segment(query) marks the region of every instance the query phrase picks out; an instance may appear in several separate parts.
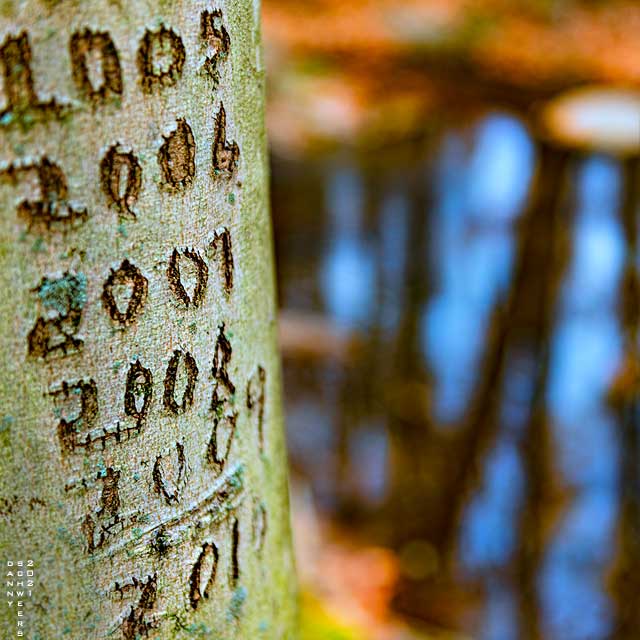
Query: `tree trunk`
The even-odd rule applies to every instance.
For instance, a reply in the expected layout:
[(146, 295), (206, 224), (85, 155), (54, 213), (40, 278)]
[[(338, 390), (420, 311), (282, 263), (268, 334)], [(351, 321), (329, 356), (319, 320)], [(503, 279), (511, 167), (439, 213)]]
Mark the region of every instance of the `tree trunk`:
[(127, 0), (28, 0), (0, 5), (0, 139), (0, 353), (3, 370), (0, 385), (0, 553), (7, 593), (0, 618), (3, 637), (91, 639), (96, 638), (293, 638), (295, 611), (278, 359), (275, 343), (276, 318), (263, 111), (264, 85), (257, 0), (221, 0), (217, 2)]

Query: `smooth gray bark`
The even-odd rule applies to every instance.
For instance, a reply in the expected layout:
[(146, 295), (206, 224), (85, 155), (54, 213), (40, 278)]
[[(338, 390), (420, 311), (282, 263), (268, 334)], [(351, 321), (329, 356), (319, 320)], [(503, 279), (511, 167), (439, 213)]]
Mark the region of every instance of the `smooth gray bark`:
[(261, 60), (258, 3), (247, 0), (152, 2), (145, 0), (28, 0), (0, 3), (0, 75), (3, 105), (0, 117), (0, 360), (3, 370), (0, 385), (0, 555), (5, 581), (0, 628), (4, 637), (92, 639), (97, 638), (294, 638), (295, 600), (281, 406), (263, 108), (264, 74)]

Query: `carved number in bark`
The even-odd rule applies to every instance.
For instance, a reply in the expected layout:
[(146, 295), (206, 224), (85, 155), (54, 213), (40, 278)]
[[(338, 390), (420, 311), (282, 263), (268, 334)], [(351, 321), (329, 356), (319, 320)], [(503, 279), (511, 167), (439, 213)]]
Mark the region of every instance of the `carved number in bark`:
[(87, 208), (68, 202), (68, 189), (66, 177), (60, 166), (45, 157), (38, 162), (14, 163), (0, 170), (0, 178), (15, 185), (20, 181), (28, 182), (30, 176), (35, 175), (39, 193), (35, 198), (22, 200), (17, 207), (18, 217), (26, 221), (29, 232), (35, 228), (39, 232), (50, 231), (65, 231), (85, 222), (88, 218)]
[(186, 460), (184, 450), (184, 446), (180, 443), (176, 443), (175, 448), (175, 454), (173, 453), (169, 456), (157, 456), (152, 473), (155, 491), (162, 496), (167, 504), (179, 502), (180, 491), (186, 481)]
[[(131, 325), (142, 311), (147, 298), (148, 282), (139, 269), (126, 258), (117, 270), (113, 270), (104, 284), (102, 298), (103, 304), (112, 320), (123, 326)], [(126, 309), (121, 312), (116, 299), (116, 288), (126, 287), (129, 293)]]
[(223, 470), (228, 459), (233, 441), (235, 436), (237, 420), (237, 413), (233, 412), (222, 416), (216, 416), (214, 419), (214, 425), (207, 449), (207, 460), (214, 468), (216, 473), (220, 474)]
[(84, 307), (86, 303), (86, 277), (82, 274), (65, 273), (61, 278), (44, 278), (35, 290), (41, 304), (45, 311), (45, 315), (38, 318), (27, 338), (28, 348), (28, 356), (36, 358), (46, 358), (53, 355), (68, 355), (79, 352), (83, 346), (83, 340), (77, 337)]
[[(94, 512), (86, 515), (81, 524), (81, 530), (86, 542), (86, 549), (89, 554), (93, 553), (97, 550), (105, 548), (109, 542), (120, 536), (137, 521), (137, 514), (136, 513), (123, 517), (118, 513), (112, 514), (110, 512), (102, 510), (102, 505), (101, 508)], [(119, 505), (119, 495), (118, 497), (118, 507)]]
[(203, 546), (190, 575), (190, 583), (189, 598), (192, 607), (195, 611), (203, 598), (208, 598), (211, 589), (215, 581), (218, 565), (219, 553), (215, 543), (207, 542)]
[(213, 80), (215, 87), (220, 82), (220, 76), (218, 66), (221, 61), (228, 55), (230, 47), (230, 37), (222, 21), (222, 10), (213, 10), (211, 11), (204, 11), (201, 15), (201, 38), (206, 43), (207, 53), (204, 65), (204, 70)]
[(225, 333), (225, 324), (219, 326), (214, 353), (212, 372), (212, 376), (214, 380), (214, 386), (212, 394), (211, 409), (214, 413), (214, 425), (207, 449), (207, 461), (213, 466), (216, 473), (221, 473), (228, 459), (235, 435), (237, 419), (237, 413), (229, 408), (231, 398), (235, 393), (235, 387), (230, 378), (228, 370), (232, 355), (232, 347)]
[[(63, 382), (61, 387), (50, 390), (48, 394), (56, 400), (57, 407), (56, 412), (60, 414), (60, 419), (57, 430), (61, 449), (63, 454), (73, 452), (78, 445), (80, 427), (86, 433), (94, 428), (98, 412), (98, 399), (97, 386), (94, 380), (90, 379), (86, 381), (82, 380), (74, 382)], [(68, 408), (65, 413), (63, 407)]]
[[(172, 413), (176, 415), (183, 413), (193, 404), (195, 387), (198, 375), (198, 370), (196, 362), (192, 355), (188, 352), (184, 354), (179, 350), (175, 350), (169, 362), (164, 382), (164, 406)], [(176, 401), (175, 394), (175, 388), (177, 379), (178, 369), (182, 360), (184, 360), (184, 366), (186, 370), (187, 380), (182, 400), (180, 404)]]
[(226, 113), (222, 102), (220, 108), (215, 120), (215, 124), (214, 139), (212, 147), (212, 164), (214, 175), (224, 175), (231, 176), (237, 167), (240, 153), (238, 145), (234, 142), (227, 142), (227, 128)]
[(158, 31), (146, 31), (139, 48), (137, 57), (139, 70), (141, 75), (141, 84), (144, 91), (149, 92), (156, 86), (169, 86), (176, 83), (182, 72), (186, 55), (184, 45), (180, 36), (171, 29), (162, 26)]
[(100, 508), (97, 513), (98, 516), (115, 517), (117, 516), (120, 506), (119, 483), (121, 472), (116, 471), (112, 468), (108, 468), (103, 478), (103, 486), (100, 501)]
[[(197, 308), (201, 303), (205, 294), (208, 282), (208, 266), (202, 257), (193, 249), (185, 248), (180, 252), (176, 249), (174, 249), (168, 263), (167, 274), (168, 282), (171, 290), (178, 299), (188, 307), (192, 306)], [(190, 261), (195, 273), (195, 285), (193, 291), (190, 296), (181, 278), (180, 263), (182, 256)]]
[(253, 512), (252, 523), (252, 533), (254, 549), (256, 552), (260, 552), (263, 548), (266, 537), (267, 527), (267, 511), (264, 503), (256, 501)]
[(121, 624), (122, 636), (124, 640), (137, 640), (144, 637), (148, 637), (149, 632), (155, 625), (147, 619), (149, 612), (154, 609), (157, 597), (157, 573), (150, 576), (148, 576), (146, 582), (139, 582), (138, 584), (142, 591), (140, 598), (137, 604), (132, 607)]
[[(235, 386), (230, 379), (228, 369), (232, 355), (232, 348), (228, 339), (225, 334), (225, 327), (224, 323), (219, 326), (214, 353), (213, 364), (211, 373), (215, 382), (212, 397), (211, 408), (214, 412), (219, 413), (221, 407), (235, 392)], [(223, 390), (225, 392), (225, 396), (220, 395)]]
[(223, 228), (215, 231), (213, 239), (209, 246), (214, 258), (217, 262), (220, 275), (225, 293), (229, 295), (233, 289), (234, 267), (232, 248), (231, 234), (227, 228)]
[(255, 417), (256, 421), (256, 428), (260, 452), (264, 451), (264, 419), (265, 407), (266, 385), (266, 372), (261, 365), (257, 369), (248, 381), (246, 401), (247, 407)]
[(135, 219), (136, 215), (133, 209), (140, 192), (142, 177), (142, 168), (137, 158), (131, 151), (127, 152), (120, 150), (117, 143), (108, 150), (101, 162), (100, 167), (102, 189), (105, 194), (110, 205), (115, 206), (120, 214)]
[(239, 553), (240, 539), (240, 535), (239, 522), (237, 518), (233, 518), (231, 526), (231, 559), (229, 577), (229, 581), (231, 588), (236, 588), (240, 575)]
[(191, 184), (196, 172), (195, 161), (196, 145), (192, 130), (186, 120), (178, 119), (176, 129), (164, 137), (164, 141), (158, 153), (158, 161), (161, 169), (164, 185), (174, 189), (182, 188)]
[(144, 421), (149, 411), (152, 399), (153, 391), (153, 378), (150, 370), (141, 365), (139, 360), (131, 364), (127, 376), (124, 400), (124, 407), (126, 415), (134, 418), (137, 424), (141, 425)]
[[(70, 51), (73, 79), (80, 93), (87, 99), (95, 104), (103, 102), (110, 97), (123, 95), (123, 84), (121, 68), (116, 48), (110, 35), (105, 32), (93, 32), (86, 28), (83, 32), (77, 32), (72, 35), (70, 41)], [(92, 79), (92, 63), (100, 77)]]
[(36, 93), (31, 65), (32, 59), (32, 52), (28, 36), (25, 31), (16, 36), (9, 36), (0, 47), (0, 62), (2, 66), (3, 90), (7, 103), (7, 107), (0, 115), (0, 126), (9, 126), (13, 124), (26, 124), (27, 120), (26, 116), (32, 117), (61, 117), (66, 107), (58, 103), (53, 99), (46, 101), (41, 100)]
[[(119, 422), (105, 426), (100, 429), (95, 428), (98, 414), (98, 394), (96, 382), (91, 379), (87, 381), (69, 382), (63, 382), (61, 386), (50, 390), (49, 395), (55, 398), (56, 408), (56, 413), (60, 418), (57, 430), (60, 444), (63, 455), (72, 453), (77, 449), (89, 449), (99, 446), (104, 450), (109, 442), (114, 441), (118, 444), (126, 441), (134, 434), (139, 433), (142, 427), (143, 421), (138, 419), (133, 427), (125, 427)], [(127, 405), (127, 396), (129, 389), (125, 393), (125, 412)], [(144, 400), (142, 412), (146, 410), (147, 402)]]

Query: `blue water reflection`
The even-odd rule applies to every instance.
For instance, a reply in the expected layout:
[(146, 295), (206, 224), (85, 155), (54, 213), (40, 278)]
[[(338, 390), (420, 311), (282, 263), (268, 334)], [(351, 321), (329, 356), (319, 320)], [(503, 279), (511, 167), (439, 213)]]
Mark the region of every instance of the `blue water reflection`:
[(425, 318), (424, 335), (425, 352), (436, 377), (434, 408), (436, 420), (441, 424), (454, 423), (462, 417), (475, 379), (476, 368), (485, 342), (485, 335), (491, 311), (498, 298), (504, 294), (509, 284), (513, 253), (513, 223), (522, 208), (533, 169), (534, 153), (532, 144), (524, 127), (516, 120), (506, 115), (494, 114), (482, 121), (473, 134), (471, 152), (466, 151), (462, 133), (453, 132), (445, 136), (437, 168), (437, 201), (434, 219), (434, 251), (437, 261), (436, 287)]
[(380, 327), (390, 338), (398, 325), (404, 301), (403, 296), (404, 290), (402, 283), (407, 263), (406, 248), (409, 240), (408, 225), (408, 206), (406, 194), (396, 188), (387, 194), (383, 201), (380, 219), (380, 229), (384, 231), (380, 236), (379, 262), (380, 272), (380, 293), (379, 308), (375, 311), (379, 315)]
[(461, 544), (461, 561), (468, 569), (485, 572), (502, 567), (507, 563), (514, 549), (517, 531), (513, 523), (517, 521), (517, 515), (522, 497), (523, 483), (522, 471), (515, 441), (502, 441), (490, 455), (486, 465), (482, 486), (470, 504), (462, 529)]
[(486, 116), (477, 128), (468, 165), (467, 186), (467, 206), (472, 215), (485, 223), (508, 221), (518, 216), (526, 197), (534, 163), (534, 148), (528, 132), (519, 120), (504, 114), (497, 113)]
[(611, 625), (611, 612), (610, 603), (604, 592), (602, 569), (611, 558), (612, 527), (616, 514), (616, 503), (609, 491), (594, 489), (578, 497), (566, 517), (547, 554), (540, 582), (540, 591), (547, 630), (546, 637), (561, 640), (588, 640), (608, 637)]
[[(361, 372), (354, 363), (342, 376), (331, 375), (323, 393), (302, 391), (296, 374), (288, 381), (287, 400), (291, 450), (294, 463), (308, 474), (317, 493), (325, 497), (349, 493), (370, 509), (372, 519), (391, 493), (389, 415), (399, 408), (387, 405), (386, 394), (407, 372), (428, 371), (430, 416), (422, 438), (437, 447), (462, 430), (487, 352), (487, 335), (497, 306), (504, 302), (512, 285), (519, 217), (529, 197), (537, 154), (525, 125), (506, 113), (490, 113), (473, 126), (462, 124), (442, 132), (432, 166), (432, 206), (428, 212), (428, 252), (422, 257), (428, 293), (416, 307), (419, 314), (415, 337), (405, 314), (412, 292), (406, 287), (407, 257), (412, 241), (410, 183), (397, 175), (383, 184), (374, 213), (366, 210), (367, 193), (362, 170), (349, 158), (327, 163), (324, 175), (325, 205), (309, 202), (326, 221), (318, 270), (321, 298), (303, 310), (323, 313), (338, 327), (357, 330), (365, 341), (370, 338), (376, 351)], [(571, 248), (548, 338), (550, 361), (545, 393), (551, 455), (549, 484), (555, 501), (550, 518), (548, 543), (537, 578), (541, 621), (546, 638), (561, 640), (596, 640), (608, 637), (613, 615), (604, 580), (613, 557), (618, 506), (619, 446), (615, 422), (605, 399), (623, 355), (617, 304), (626, 248), (618, 215), (621, 186), (620, 166), (611, 160), (594, 156), (581, 163), (563, 217)], [(500, 384), (495, 437), (479, 471), (478, 482), (459, 524), (459, 579), (483, 582), (484, 604), (480, 637), (492, 640), (519, 638), (516, 587), (510, 568), (517, 550), (521, 512), (528, 481), (523, 464), (523, 443), (530, 420), (535, 378), (539, 365), (530, 349), (511, 349), (504, 357), (504, 375)], [(397, 368), (397, 357), (415, 340), (420, 366)], [(292, 258), (287, 252), (287, 238), (279, 238), (281, 264)], [(295, 282), (287, 281), (287, 290), (295, 290)], [(432, 480), (446, 484), (447, 477)], [(379, 388), (371, 380), (382, 379)]]
[(347, 328), (367, 327), (372, 318), (376, 295), (376, 275), (374, 251), (364, 236), (362, 221), (362, 185), (357, 173), (347, 167), (338, 166), (329, 175), (327, 181), (327, 212), (329, 219), (329, 230), (331, 241), (328, 246), (320, 276), (326, 308), (333, 320), (342, 327)]
[(550, 637), (571, 639), (605, 638), (610, 625), (610, 604), (603, 590), (604, 568), (612, 560), (617, 499), (618, 449), (615, 437), (617, 426), (605, 407), (606, 394), (622, 357), (620, 329), (616, 314), (617, 293), (624, 257), (624, 246), (621, 228), (616, 217), (619, 197), (619, 169), (610, 162), (595, 158), (586, 163), (578, 180), (579, 200), (573, 241), (574, 259), (563, 292), (563, 304), (553, 345), (553, 361), (549, 390), (549, 405), (554, 421), (558, 457), (563, 475), (576, 496), (548, 552), (541, 578), (541, 590)]

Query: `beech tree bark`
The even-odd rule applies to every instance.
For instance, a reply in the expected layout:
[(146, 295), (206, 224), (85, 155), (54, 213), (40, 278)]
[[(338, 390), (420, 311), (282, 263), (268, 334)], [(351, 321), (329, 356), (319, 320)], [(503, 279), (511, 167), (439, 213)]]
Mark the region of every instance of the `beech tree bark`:
[(295, 638), (295, 586), (290, 548), (287, 483), (282, 422), (263, 107), (264, 85), (257, 0), (176, 1), (124, 0), (12, 0), (0, 3), (0, 292), (0, 354), (3, 370), (0, 385), (0, 558), (3, 570), (2, 637), (93, 639), (98, 638)]

